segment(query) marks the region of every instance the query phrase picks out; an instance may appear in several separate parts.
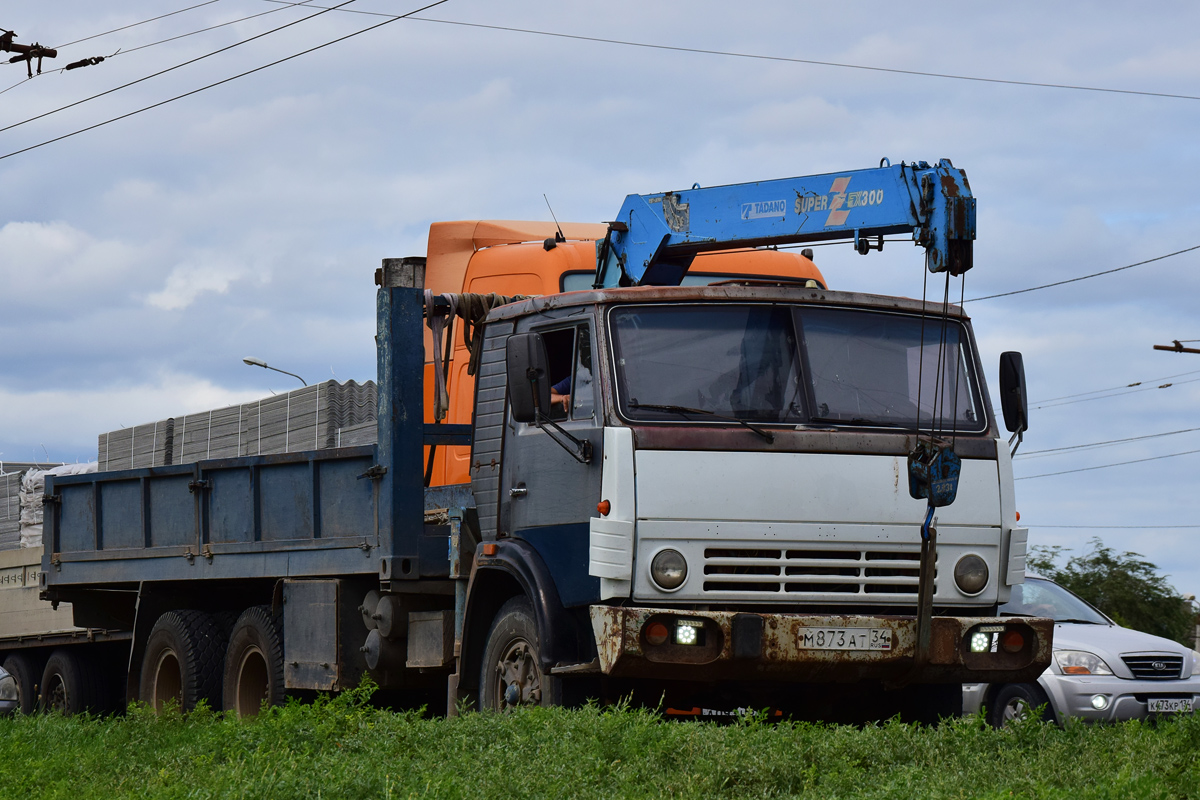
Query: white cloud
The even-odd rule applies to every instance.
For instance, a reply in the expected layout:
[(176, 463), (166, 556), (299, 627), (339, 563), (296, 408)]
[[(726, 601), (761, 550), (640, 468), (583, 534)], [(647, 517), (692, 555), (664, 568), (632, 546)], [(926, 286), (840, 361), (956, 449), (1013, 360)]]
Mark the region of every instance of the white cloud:
[(6, 424), (0, 433), (0, 446), (7, 460), (39, 460), (46, 457), (40, 448), (46, 446), (50, 459), (57, 461), (91, 460), (95, 458), (95, 443), (100, 433), (161, 419), (260, 399), (266, 392), (228, 389), (196, 376), (163, 371), (148, 383), (111, 385), (95, 389), (79, 388), (16, 392), (0, 386), (0, 404)]
[(186, 264), (175, 267), (168, 276), (162, 289), (146, 296), (147, 305), (167, 311), (177, 311), (188, 307), (202, 294), (206, 292), (225, 294), (233, 282), (241, 277), (242, 273), (240, 269), (211, 264)]

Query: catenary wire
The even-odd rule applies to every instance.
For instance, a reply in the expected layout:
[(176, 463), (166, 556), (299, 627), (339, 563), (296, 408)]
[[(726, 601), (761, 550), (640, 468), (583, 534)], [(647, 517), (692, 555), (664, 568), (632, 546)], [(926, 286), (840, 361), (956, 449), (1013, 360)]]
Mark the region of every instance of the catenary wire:
[(1098, 390), (1093, 390), (1069, 395), (1050, 398), (1044, 398), (1029, 402), (1033, 403), (1046, 403), (1108, 392), (1137, 387), (1146, 384), (1169, 380), (1176, 378), (1183, 377), (1200, 373), (1200, 369), (1162, 377), (1154, 379), (1146, 379), (1130, 383)]
[(1022, 453), (1013, 458), (1023, 460), (1033, 458), (1038, 458), (1069, 454), (1075, 452), (1113, 446), (1133, 442), (1199, 431), (1200, 427), (1186, 429), (1099, 442), (1030, 451)]
[(1123, 391), (1119, 391), (1093, 397), (1086, 397), (1054, 403), (1044, 402), (1033, 407), (1039, 409), (1054, 408), (1078, 403), (1123, 396), (1129, 394), (1160, 389), (1165, 389), (1200, 381), (1200, 377), (1183, 381), (1177, 381), (1155, 386), (1144, 386)]
[(1074, 529), (1133, 529), (1137, 530), (1154, 529), (1200, 529), (1200, 525), (1191, 524), (1177, 525), (1046, 525), (1030, 523), (1029, 528)]
[(206, 0), (206, 1), (181, 9), (107, 31), (89, 36), (59, 45), (54, 49), (61, 49), (90, 40), (159, 20), (185, 12), (197, 8), (219, 2), (219, 0)]
[[(118, 56), (128, 54), (192, 36), (243, 22), (290, 8), (308, 7), (311, 0), (304, 0), (298, 2), (243, 17), (153, 42), (122, 50), (104, 57), (110, 60)], [(44, 74), (63, 73), (66, 67), (38, 73), (31, 78), (25, 78), (0, 91), (0, 96)], [(73, 42), (68, 44), (73, 44), (119, 31), (162, 18), (157, 16), (151, 20), (147, 20)], [(200, 6), (192, 6), (187, 9), (183, 9), (172, 14), (180, 13)], [(210, 0), (199, 5), (206, 5), (220, 0)], [(59, 49), (64, 48), (69, 45), (61, 45)], [(172, 16), (168, 14), (162, 16)]]
[(1126, 465), (1159, 460), (1200, 453), (1200, 449), (1125, 461), (1048, 473), (1018, 477), (1014, 480), (1023, 480), (1048, 477), (1102, 469)]
[(219, 54), (293, 26), (302, 23), (357, 1), (355, 0), (345, 0), (337, 6), (322, 9), (314, 13), (208, 53), (96, 94), (48, 111), (1, 128), (0, 133), (4, 132), (107, 95)]
[(980, 297), (968, 299), (964, 302), (971, 302), (1005, 297), (1058, 286), (1125, 270), (1200, 249), (1200, 244), (1180, 250), (1124, 266), (1043, 285)]
[(290, 8), (317, 8), (310, 5), (308, 0), (297, 2), (284, 7), (273, 9), (220, 23), (207, 27), (153, 42), (122, 50), (107, 58), (112, 58), (118, 55), (125, 55), (145, 49), (236, 24), (273, 13), (280, 10), (286, 10)]
[[(86, 127), (0, 156), (2, 160), (105, 126), (112, 123), (193, 95), (269, 68), (368, 32), (401, 19), (405, 19), (406, 15), (392, 17), (384, 21), (260, 66), (184, 93)], [(444, 4), (450, 0), (438, 0), (410, 13), (417, 13)]]
[[(648, 43), (541, 30), (428, 18), (413, 17), (413, 21), (418, 21), (519, 33), (631, 47), (769, 61), (810, 65), (965, 81), (1043, 88), (1120, 94), (1189, 100), (1200, 100), (1200, 96), (1191, 95), (1066, 84), (980, 77), (846, 63), (749, 53)], [(372, 12), (360, 10), (347, 10), (351, 13), (384, 16), (392, 16), (381, 12)], [(265, 0), (274, 3), (291, 4), (290, 0)]]

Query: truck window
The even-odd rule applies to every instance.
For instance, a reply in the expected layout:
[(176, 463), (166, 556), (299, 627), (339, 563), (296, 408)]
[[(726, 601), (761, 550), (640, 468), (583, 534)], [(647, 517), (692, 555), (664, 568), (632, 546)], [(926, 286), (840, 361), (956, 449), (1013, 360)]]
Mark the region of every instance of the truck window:
[(784, 306), (695, 306), (616, 308), (612, 315), (622, 411), (629, 419), (680, 421), (680, 412), (638, 406), (676, 406), (761, 422), (802, 422), (802, 390), (793, 323), (789, 309)]
[(552, 406), (547, 415), (557, 422), (566, 419), (591, 419), (594, 415), (594, 407), (590, 332), (587, 325), (576, 325), (567, 328), (540, 331), (547, 350), (548, 367), (552, 390)]
[(941, 318), (925, 318), (923, 337), (921, 317), (832, 308), (802, 308), (797, 315), (803, 338), (813, 417), (834, 422), (865, 420), (911, 428), (918, 425), (917, 406), (920, 401), (920, 426), (928, 428), (936, 414), (938, 427), (966, 432), (983, 431), (987, 416), (980, 411), (979, 394), (970, 358), (964, 347), (963, 327), (954, 321), (945, 323), (946, 350), (942, 354), (938, 345), (944, 327)]
[[(942, 320), (927, 319), (922, 349), (920, 317), (849, 309), (769, 305), (617, 306), (611, 314), (620, 411), (627, 419), (665, 422), (714, 421), (703, 414), (735, 417), (753, 422), (787, 424), (815, 421), (867, 426), (916, 428), (919, 381), (922, 413), (919, 424), (929, 427), (936, 399), (938, 424), (964, 433), (986, 429), (973, 362), (965, 349), (963, 328), (958, 322), (946, 322), (947, 354), (938, 361)], [(940, 363), (941, 392), (934, 397)]]

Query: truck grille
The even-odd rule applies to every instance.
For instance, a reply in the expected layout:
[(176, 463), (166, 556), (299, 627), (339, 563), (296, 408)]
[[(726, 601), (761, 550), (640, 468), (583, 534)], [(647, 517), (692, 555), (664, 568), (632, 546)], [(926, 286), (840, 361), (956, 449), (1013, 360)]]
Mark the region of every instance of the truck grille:
[(1182, 673), (1183, 657), (1178, 655), (1140, 655), (1138, 656), (1122, 656), (1122, 660), (1130, 670), (1135, 678), (1146, 680), (1179, 680)]
[(835, 550), (736, 548), (707, 548), (704, 552), (704, 591), (715, 593), (777, 593), (784, 592), (799, 598), (806, 594), (821, 595), (916, 595), (918, 591), (920, 554), (918, 549), (889, 549)]

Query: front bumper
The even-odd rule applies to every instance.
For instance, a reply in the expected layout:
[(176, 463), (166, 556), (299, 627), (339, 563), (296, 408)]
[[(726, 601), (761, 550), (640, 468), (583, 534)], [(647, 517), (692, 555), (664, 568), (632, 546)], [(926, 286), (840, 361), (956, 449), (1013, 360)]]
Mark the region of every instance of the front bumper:
[[(1049, 619), (977, 617), (933, 617), (927, 663), (916, 667), (917, 620), (914, 616), (814, 615), (690, 610), (592, 605), (589, 609), (602, 672), (611, 676), (705, 681), (762, 679), (801, 682), (847, 682), (873, 680), (929, 683), (1034, 681), (1050, 663), (1053, 625)], [(834, 650), (800, 646), (805, 633), (831, 629), (885, 629), (890, 631), (890, 647), (885, 650)], [(651, 643), (645, 634), (648, 626), (660, 622), (669, 626), (688, 620), (704, 632), (697, 644)], [(1022, 634), (1023, 646), (1014, 653), (995, 645), (985, 652), (971, 652), (970, 637), (983, 626), (998, 640), (999, 632), (1016, 631)]]
[[(1076, 717), (1086, 721), (1110, 722), (1159, 716), (1148, 711), (1148, 700), (1152, 698), (1192, 698), (1194, 709), (1200, 710), (1200, 677), (1167, 681), (1130, 680), (1112, 676), (1068, 676), (1046, 671), (1038, 682), (1046, 690), (1057, 718)], [(1108, 706), (1097, 710), (1091, 702), (1098, 695), (1105, 697)]]

